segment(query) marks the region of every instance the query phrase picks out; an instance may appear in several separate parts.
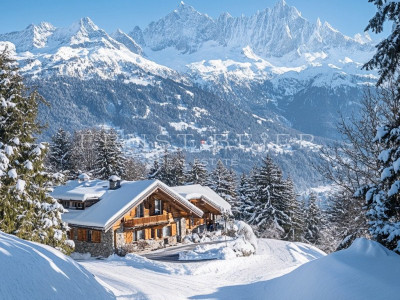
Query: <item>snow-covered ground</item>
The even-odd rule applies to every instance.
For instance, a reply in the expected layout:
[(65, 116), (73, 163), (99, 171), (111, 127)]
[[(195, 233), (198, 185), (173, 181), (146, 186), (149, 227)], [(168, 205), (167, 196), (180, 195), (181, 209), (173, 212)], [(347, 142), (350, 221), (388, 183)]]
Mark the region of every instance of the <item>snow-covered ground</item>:
[(245, 290), (237, 290), (227, 298), (216, 296), (220, 290), (228, 289), (233, 286), (240, 287), (270, 280), (290, 272), (299, 266), (314, 259), (324, 257), (324, 253), (316, 248), (306, 244), (264, 239), (260, 239), (258, 243), (258, 254), (250, 257), (240, 257), (227, 260), (219, 260), (187, 263), (183, 262), (167, 262), (153, 261), (137, 255), (129, 255), (124, 258), (112, 257), (107, 260), (90, 260), (84, 261), (80, 263), (110, 288), (119, 299), (241, 299), (253, 299), (266, 298), (263, 294), (258, 297), (248, 298)]
[(0, 299), (8, 300), (17, 299), (47, 300), (60, 299), (115, 299), (111, 292), (106, 290), (95, 278), (92, 274), (72, 259), (51, 247), (22, 240), (14, 236), (0, 232)]
[[(75, 257), (81, 261), (77, 262), (50, 247), (22, 240), (0, 232), (0, 299), (113, 299), (158, 299), (265, 299), (284, 300), (291, 299), (330, 300), (347, 299), (358, 300), (379, 299), (392, 300), (399, 299), (400, 291), (400, 256), (375, 242), (364, 239), (357, 239), (350, 248), (326, 256), (324, 253), (312, 246), (306, 244), (266, 239), (258, 240), (258, 254), (247, 257), (231, 257), (227, 259), (197, 262), (166, 262), (151, 260), (139, 255), (129, 254), (124, 257), (112, 256), (105, 260), (96, 260), (83, 256)], [(221, 249), (219, 244), (215, 244), (210, 249)]]

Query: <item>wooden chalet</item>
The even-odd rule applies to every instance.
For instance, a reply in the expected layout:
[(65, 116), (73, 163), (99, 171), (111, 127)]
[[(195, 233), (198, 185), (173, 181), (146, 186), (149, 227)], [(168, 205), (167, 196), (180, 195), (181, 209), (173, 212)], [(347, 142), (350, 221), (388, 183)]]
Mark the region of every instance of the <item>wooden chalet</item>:
[(223, 214), (231, 215), (231, 205), (210, 188), (197, 184), (193, 185), (189, 185), (172, 187), (172, 189), (178, 193), (183, 197), (194, 205), (199, 208), (203, 211), (203, 217), (193, 218), (193, 220), (187, 220), (188, 224), (186, 225), (193, 230), (196, 229), (200, 231), (205, 230), (216, 229), (216, 221), (221, 218)]
[[(114, 177), (108, 181), (89, 180), (73, 182), (69, 182), (64, 186), (56, 187), (52, 193), (53, 197), (59, 200), (65, 207), (69, 207), (68, 212), (63, 214), (63, 220), (68, 223), (71, 228), (69, 232), (70, 237), (75, 243), (75, 251), (83, 253), (89, 252), (94, 256), (108, 256), (114, 253), (123, 253), (163, 247), (167, 244), (173, 244), (179, 242), (191, 229), (192, 222), (202, 217), (203, 211), (174, 190), (158, 180), (149, 180), (129, 182), (120, 180)], [(86, 205), (86, 201), (91, 201), (91, 205)], [(71, 202), (80, 204), (69, 206)]]

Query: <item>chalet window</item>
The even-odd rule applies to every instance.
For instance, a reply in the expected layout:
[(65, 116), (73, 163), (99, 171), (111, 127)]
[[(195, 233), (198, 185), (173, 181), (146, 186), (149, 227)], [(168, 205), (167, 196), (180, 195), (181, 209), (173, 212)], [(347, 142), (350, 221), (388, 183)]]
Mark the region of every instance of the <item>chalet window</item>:
[(136, 211), (136, 217), (144, 217), (144, 203), (141, 203), (141, 204), (137, 206)]
[(165, 226), (162, 231), (163, 237), (166, 237), (171, 236), (171, 226)]
[(95, 230), (93, 230), (91, 236), (91, 242), (96, 243), (100, 243), (101, 241), (101, 231)]
[(144, 238), (144, 230), (139, 230), (135, 231), (135, 241), (143, 240)]
[(72, 228), (71, 227), (68, 233), (69, 237), (69, 239), (73, 240), (74, 238), (74, 229)]
[(88, 230), (79, 228), (78, 231), (78, 241), (86, 241), (87, 239), (87, 231)]
[(63, 204), (64, 208), (69, 208), (69, 203), (71, 202), (67, 201), (63, 201)]
[(92, 240), (92, 230), (87, 230), (87, 242), (91, 242)]
[(155, 202), (155, 207), (154, 214), (157, 215), (161, 215), (162, 213), (162, 200), (160, 200), (156, 199)]
[(162, 238), (163, 234), (162, 236), (163, 230), (161, 229), (157, 229), (157, 236), (158, 238)]

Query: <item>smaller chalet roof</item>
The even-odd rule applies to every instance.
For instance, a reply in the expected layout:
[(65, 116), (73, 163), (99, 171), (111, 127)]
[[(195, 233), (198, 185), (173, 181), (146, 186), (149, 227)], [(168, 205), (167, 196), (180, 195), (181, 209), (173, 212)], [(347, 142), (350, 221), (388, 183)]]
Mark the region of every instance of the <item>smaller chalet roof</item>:
[(192, 185), (176, 186), (171, 188), (181, 195), (187, 200), (202, 199), (210, 205), (222, 213), (222, 212), (226, 212), (231, 213), (231, 205), (214, 191), (211, 188), (203, 186), (199, 184), (194, 184), (196, 185)]
[(108, 190), (109, 186), (109, 182), (102, 180), (97, 179), (93, 180), (82, 181), (78, 180), (72, 180), (68, 181), (65, 185), (56, 186), (50, 194), (53, 198), (61, 200), (73, 200), (84, 201), (88, 199), (98, 199)]
[(107, 190), (97, 203), (84, 210), (71, 211), (62, 215), (63, 220), (71, 225), (75, 225), (103, 229), (107, 231), (113, 224), (141, 202), (155, 190), (159, 189), (171, 196), (185, 208), (199, 217), (203, 216), (203, 212), (165, 184), (158, 180), (145, 180), (141, 181), (124, 181), (121, 183), (121, 187), (115, 190)]

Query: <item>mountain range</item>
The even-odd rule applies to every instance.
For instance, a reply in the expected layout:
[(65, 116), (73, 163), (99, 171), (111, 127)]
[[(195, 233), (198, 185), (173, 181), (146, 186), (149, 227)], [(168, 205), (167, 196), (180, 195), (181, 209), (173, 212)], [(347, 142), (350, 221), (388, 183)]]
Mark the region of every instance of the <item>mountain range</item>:
[[(0, 49), (7, 48), (17, 60), (28, 83), (38, 88), (52, 106), (40, 109), (40, 118), (50, 125), (43, 138), (47, 138), (60, 126), (72, 131), (83, 127), (104, 124), (118, 128), (124, 132), (127, 143), (136, 142), (147, 146), (150, 154), (163, 145), (159, 136), (168, 136), (168, 142), (177, 147), (183, 147), (182, 133), (189, 134), (192, 147), (198, 155), (236, 156), (253, 162), (266, 151), (273, 152), (288, 174), (293, 165), (310, 165), (320, 147), (332, 139), (340, 138), (334, 128), (340, 113), (346, 116), (356, 109), (365, 89), (374, 84), (377, 78), (374, 72), (366, 72), (360, 68), (373, 55), (375, 42), (366, 34), (349, 37), (341, 33), (328, 23), (317, 20), (313, 23), (305, 19), (297, 9), (280, 0), (274, 7), (259, 11), (252, 16), (234, 17), (225, 13), (214, 19), (182, 2), (173, 12), (143, 28), (135, 27), (128, 33), (119, 30), (110, 34), (100, 28), (87, 16), (66, 28), (57, 28), (46, 22), (29, 26), (23, 30), (0, 35)], [(299, 170), (294, 177), (302, 188), (311, 185)], [(242, 146), (241, 134), (251, 137), (251, 142)], [(229, 135), (228, 141), (218, 140), (219, 136)], [(250, 164), (246, 163), (237, 168), (245, 171)], [(317, 180), (310, 169), (305, 172)], [(301, 137), (309, 135), (307, 142)]]

